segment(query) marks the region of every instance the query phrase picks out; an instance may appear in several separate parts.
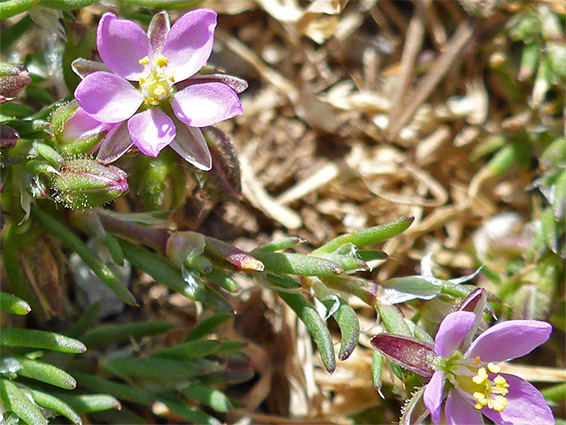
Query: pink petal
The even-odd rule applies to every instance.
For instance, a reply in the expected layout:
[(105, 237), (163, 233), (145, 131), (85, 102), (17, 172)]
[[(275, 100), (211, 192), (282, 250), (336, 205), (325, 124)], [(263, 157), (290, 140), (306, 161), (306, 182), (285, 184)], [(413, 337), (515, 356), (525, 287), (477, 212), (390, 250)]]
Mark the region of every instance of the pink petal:
[(101, 143), (98, 151), (97, 158), (98, 161), (104, 164), (108, 164), (114, 162), (126, 153), (130, 149), (133, 144), (133, 142), (130, 137), (126, 120), (121, 123), (114, 126)]
[(140, 75), (144, 72), (145, 66), (138, 62), (147, 55), (151, 61), (153, 58), (153, 51), (149, 40), (146, 34), (141, 27), (132, 21), (117, 19), (115, 15), (111, 13), (105, 13), (100, 20), (97, 31), (97, 45), (100, 56), (104, 63), (115, 73), (128, 80), (137, 81)]
[(195, 128), (189, 127), (175, 119), (175, 124), (177, 131), (177, 136), (170, 146), (185, 160), (197, 168), (204, 171), (209, 171), (212, 167), (212, 159), (210, 151), (202, 132), (199, 128)]
[(431, 414), (432, 420), (437, 425), (440, 421), (444, 387), (444, 374), (440, 371), (436, 371), (429, 382), (426, 386), (423, 396), (423, 402)]
[(176, 135), (176, 130), (171, 118), (158, 108), (152, 108), (135, 115), (128, 121), (128, 128), (132, 139), (135, 145), (139, 148), (141, 152), (148, 156), (157, 157), (160, 151), (174, 140)]
[(504, 322), (498, 323), (479, 335), (470, 347), (465, 356), (468, 358), (474, 358), (479, 355), (483, 362), (500, 362), (505, 361), (526, 355), (540, 345), (546, 342), (549, 338), (552, 331), (552, 326), (545, 322), (533, 320), (510, 320)]
[(99, 134), (104, 131), (109, 130), (112, 126), (112, 124), (108, 124), (102, 123), (88, 115), (84, 110), (79, 107), (71, 117), (66, 120), (63, 126), (63, 131), (58, 139), (64, 143), (68, 143), (79, 140), (83, 140)]
[(476, 316), (474, 313), (465, 311), (459, 311), (448, 314), (441, 323), (435, 339), (434, 351), (442, 357), (447, 358), (451, 356), (460, 346), (468, 334), (474, 326)]
[(164, 45), (161, 52), (169, 61), (168, 70), (175, 71), (174, 77), (176, 82), (181, 81), (193, 75), (204, 66), (212, 51), (214, 32), (216, 25), (217, 15), (214, 11), (206, 9), (198, 9), (185, 14), (175, 22), (168, 34)]
[(221, 83), (204, 83), (189, 86), (175, 94), (170, 102), (174, 112), (178, 119), (184, 123), (192, 127), (204, 127), (209, 126), (243, 113), (242, 106), (236, 93), (227, 86)]
[(176, 87), (179, 91), (189, 86), (189, 85), (206, 83), (207, 82), (219, 82), (224, 84), (228, 86), (235, 92), (239, 94), (246, 90), (248, 86), (247, 81), (237, 77), (231, 75), (223, 74), (196, 74), (190, 78), (176, 84)]
[(502, 412), (498, 412), (494, 410), (485, 408), (480, 410), (486, 417), (498, 424), (524, 424), (553, 425), (555, 421), (551, 410), (539, 390), (535, 388), (532, 384), (514, 375), (501, 374), (506, 380), (509, 385), (509, 393), (505, 396), (508, 402), (508, 406), (504, 408)]
[(87, 114), (102, 122), (109, 123), (117, 123), (125, 120), (131, 117), (143, 102), (143, 95), (138, 91), (126, 80), (114, 74), (107, 72), (99, 71), (88, 75), (77, 87), (74, 94), (77, 101)]
[(450, 391), (445, 404), (445, 413), (447, 425), (460, 425), (464, 424), (469, 425), (480, 425), (484, 423), (481, 413), (476, 409), (456, 391)]

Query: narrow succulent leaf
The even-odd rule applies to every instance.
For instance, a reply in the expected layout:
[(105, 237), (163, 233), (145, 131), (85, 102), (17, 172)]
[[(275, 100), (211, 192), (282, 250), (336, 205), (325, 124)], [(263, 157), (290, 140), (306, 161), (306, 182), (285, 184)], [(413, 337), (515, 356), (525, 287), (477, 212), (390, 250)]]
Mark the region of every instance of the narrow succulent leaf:
[(195, 401), (203, 404), (213, 409), (218, 412), (224, 413), (228, 413), (231, 407), (231, 404), (227, 396), (222, 392), (216, 389), (213, 389), (200, 384), (192, 384), (180, 391), (185, 396)]
[(129, 377), (138, 377), (148, 379), (164, 381), (170, 381), (174, 379), (190, 378), (195, 376), (218, 372), (225, 367), (215, 362), (203, 360), (195, 361), (153, 357), (149, 358), (136, 359), (128, 357), (126, 358), (115, 358), (107, 361), (104, 366), (107, 370), (120, 376)]
[(413, 335), (400, 310), (394, 306), (388, 305), (378, 304), (377, 308), (381, 318), (382, 323), (387, 331), (394, 334), (412, 337)]
[(264, 265), (253, 256), (237, 248), (232, 245), (214, 238), (209, 237), (205, 237), (206, 243), (205, 251), (210, 253), (227, 261), (238, 268), (243, 270), (258, 271), (264, 271)]
[(42, 6), (59, 10), (72, 10), (81, 8), (89, 6), (98, 2), (100, 0), (41, 0), (41, 6)]
[(42, 407), (50, 410), (60, 415), (65, 417), (74, 424), (81, 425), (83, 420), (80, 417), (69, 405), (58, 398), (51, 395), (47, 393), (31, 389), (28, 389), (33, 399), (36, 404)]
[(371, 369), (372, 375), (372, 382), (374, 387), (379, 394), (383, 399), (385, 398), (381, 390), (382, 386), (382, 373), (383, 369), (384, 357), (380, 351), (376, 350), (373, 352)]
[(343, 269), (335, 263), (329, 260), (321, 258), (292, 253), (285, 253), (257, 251), (255, 255), (265, 266), (267, 271), (278, 274), (289, 274), (303, 276), (335, 276), (342, 273)]
[(38, 406), (31, 401), (14, 383), (4, 379), (0, 379), (0, 400), (4, 408), (5, 409), (11, 411), (24, 422), (29, 425), (47, 425), (48, 421), (43, 416)]
[(121, 409), (121, 404), (116, 398), (106, 394), (93, 394), (71, 395), (57, 393), (57, 397), (61, 399), (72, 407), (77, 413), (91, 413), (104, 411), (112, 409)]
[(70, 390), (76, 388), (76, 380), (66, 372), (50, 364), (36, 360), (34, 360), (21, 356), (15, 356), (14, 358), (20, 363), (21, 367), (17, 372), (18, 375), (44, 382), (57, 387)]
[(341, 235), (324, 245), (313, 251), (313, 253), (328, 253), (333, 252), (341, 246), (347, 243), (351, 243), (358, 247), (362, 247), (374, 245), (389, 239), (401, 233), (409, 227), (414, 220), (414, 217), (410, 214), (409, 214), (395, 221), (378, 226), (352, 233)]
[(277, 239), (265, 245), (259, 247), (253, 250), (252, 254), (257, 251), (274, 252), (292, 248), (296, 247), (298, 245), (305, 243), (306, 241), (305, 239), (298, 237), (287, 237), (285, 238)]
[(241, 353), (246, 346), (247, 348), (248, 343), (241, 341), (222, 341), (221, 346), (215, 353), (216, 356), (222, 356), (226, 354)]
[(402, 415), (399, 422), (399, 425), (417, 425), (423, 423), (423, 422), (429, 414), (429, 412), (424, 403), (423, 398), (425, 387), (421, 387), (411, 395), (411, 397), (407, 400), (402, 409)]
[(74, 323), (66, 330), (66, 334), (72, 337), (78, 338), (82, 338), (85, 332), (92, 327), (97, 323), (101, 313), (102, 309), (100, 303), (95, 303), (90, 306), (82, 315), (79, 320)]
[(106, 285), (116, 293), (121, 300), (130, 305), (136, 305), (135, 299), (124, 283), (118, 279), (108, 266), (98, 257), (93, 253), (83, 241), (63, 224), (47, 213), (35, 207), (32, 212), (32, 216), (36, 219), (54, 236), (70, 247)]
[(211, 261), (207, 258), (203, 256), (199, 255), (195, 255), (188, 258), (187, 259), (184, 265), (204, 274), (209, 274), (212, 270), (212, 265)]
[(116, 325), (105, 325), (97, 327), (85, 333), (81, 339), (87, 346), (92, 347), (111, 344), (111, 343), (120, 342), (152, 335), (155, 335), (167, 332), (172, 329), (174, 325), (170, 322), (162, 321), (154, 321), (152, 322), (139, 322)]
[(319, 278), (329, 287), (335, 290), (354, 295), (370, 306), (374, 307), (378, 290), (377, 282), (366, 279), (362, 279), (349, 276), (324, 276)]
[(339, 254), (335, 253), (320, 253), (318, 254), (314, 254), (313, 256), (326, 259), (340, 266), (345, 272), (352, 271), (371, 271), (371, 267), (362, 259), (346, 255)]
[(169, 263), (159, 258), (147, 250), (124, 240), (120, 239), (119, 243), (127, 260), (133, 265), (137, 267), (149, 275), (158, 282), (163, 284), (172, 290), (180, 293), (189, 298), (202, 303), (216, 310), (221, 310), (233, 313), (233, 307), (221, 296), (204, 285), (189, 285), (183, 278), (180, 270)]
[(206, 337), (214, 332), (218, 327), (232, 318), (234, 316), (230, 314), (220, 313), (211, 316), (203, 320), (194, 328), (190, 332), (185, 339), (185, 342), (191, 341), (195, 341)]
[[(181, 417), (190, 423), (214, 425), (219, 425), (222, 423), (215, 418), (206, 414), (196, 407), (189, 405), (185, 402), (180, 400), (174, 400), (170, 398), (166, 398), (162, 396), (159, 400), (168, 410)], [(154, 413), (158, 414), (159, 413), (154, 411)]]
[(0, 311), (9, 312), (18, 315), (24, 315), (28, 314), (31, 310), (31, 308), (29, 304), (23, 300), (13, 295), (2, 292), (0, 292)]
[(339, 326), (341, 334), (341, 344), (338, 357), (341, 361), (345, 360), (351, 355), (357, 344), (359, 339), (360, 329), (359, 322), (356, 314), (352, 307), (343, 299), (332, 293), (319, 279), (313, 281), (312, 286), (316, 297), (322, 302), (325, 307), (329, 310), (333, 308), (336, 301), (338, 301), (338, 308), (334, 311), (332, 316)]
[(381, 260), (389, 258), (388, 257), (388, 256), (384, 251), (380, 250), (358, 250), (358, 252), (357, 253), (360, 259), (366, 262), (377, 260)]
[(383, 333), (375, 336), (371, 341), (372, 346), (378, 350), (385, 356), (406, 369), (425, 377), (432, 377), (434, 370), (434, 366), (438, 363), (439, 357), (433, 350), (432, 344), (426, 343), (415, 338), (405, 337), (398, 335)]
[(108, 394), (120, 399), (145, 405), (148, 405), (151, 401), (151, 396), (145, 391), (136, 387), (119, 383), (98, 377), (90, 374), (75, 372), (74, 375), (78, 382), (79, 386), (94, 392), (102, 390)]
[(204, 340), (199, 340), (181, 343), (175, 346), (154, 352), (151, 357), (184, 359), (201, 358), (214, 353), (221, 347), (221, 342), (217, 340), (208, 339)]
[[(442, 286), (424, 277), (418, 276), (408, 276), (406, 277), (394, 278), (381, 282), (381, 285), (385, 288), (390, 288), (401, 294), (406, 294), (406, 298), (403, 299), (403, 302), (417, 298), (427, 300), (432, 299), (440, 293)], [(389, 304), (393, 304), (393, 302), (389, 302)], [(391, 295), (389, 298), (393, 298)]]
[(217, 268), (213, 268), (210, 273), (207, 274), (204, 278), (217, 285), (223, 289), (231, 293), (238, 293), (241, 289), (237, 282), (225, 273)]
[[(333, 373), (335, 369), (336, 365), (335, 355), (331, 336), (326, 324), (315, 308), (302, 294), (285, 292), (275, 290), (281, 299), (290, 307), (304, 324), (313, 338), (316, 344), (323, 363), (329, 373)], [(285, 285), (280, 278), (274, 275), (268, 275), (269, 282), (275, 285)]]
[(27, 329), (3, 329), (0, 333), (0, 346), (26, 347), (33, 348), (47, 349), (60, 352), (69, 353), (82, 353), (86, 351), (86, 346), (81, 342), (75, 339), (66, 336), (51, 332)]
[(566, 383), (561, 383), (559, 384), (553, 385), (545, 388), (541, 390), (541, 392), (545, 399), (549, 402), (554, 402), (558, 403), (566, 399)]

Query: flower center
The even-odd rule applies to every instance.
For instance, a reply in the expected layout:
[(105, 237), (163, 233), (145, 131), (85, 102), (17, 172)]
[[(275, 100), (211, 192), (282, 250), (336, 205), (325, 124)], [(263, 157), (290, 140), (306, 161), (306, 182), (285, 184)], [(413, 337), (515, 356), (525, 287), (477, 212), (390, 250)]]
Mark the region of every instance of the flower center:
[[(159, 55), (152, 60), (151, 72), (146, 77), (140, 77), (139, 82), (144, 98), (144, 103), (153, 106), (157, 106), (161, 100), (168, 98), (172, 93), (173, 84), (174, 84), (173, 72), (168, 73), (164, 72), (169, 62), (167, 58), (162, 55)], [(150, 62), (147, 56), (139, 61), (140, 64), (145, 65), (149, 65)]]
[(445, 362), (443, 368), (449, 380), (453, 385), (470, 394), (475, 401), (474, 407), (479, 410), (485, 407), (500, 412), (508, 405), (507, 397), (509, 385), (504, 377), (499, 374), (500, 368), (493, 363), (489, 363), (484, 366), (479, 356), (474, 359), (463, 359), (460, 354), (456, 358), (452, 358)]

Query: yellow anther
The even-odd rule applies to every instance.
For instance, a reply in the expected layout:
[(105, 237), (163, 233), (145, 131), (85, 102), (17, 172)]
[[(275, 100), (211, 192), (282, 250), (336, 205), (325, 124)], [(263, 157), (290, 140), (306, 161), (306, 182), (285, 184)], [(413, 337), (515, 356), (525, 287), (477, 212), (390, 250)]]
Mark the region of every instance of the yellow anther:
[(485, 394), (479, 392), (475, 392), (474, 391), (473, 396), (479, 404), (486, 405), (487, 403)]
[(148, 65), (149, 63), (149, 57), (147, 56), (138, 61), (142, 65)]
[(495, 377), (493, 381), (496, 385), (498, 387), (504, 388), (508, 388), (509, 386), (506, 381), (506, 380), (503, 376), (499, 375)]
[(162, 68), (168, 65), (169, 61), (166, 57), (162, 55), (158, 55), (153, 61), (154, 66)]
[(493, 409), (497, 411), (503, 411), (504, 408), (508, 406), (508, 402), (505, 397), (501, 396), (497, 396), (493, 402)]
[(487, 370), (483, 367), (478, 369), (478, 371), (477, 375), (472, 378), (472, 380), (475, 384), (480, 385), (487, 381), (488, 377)]
[(481, 359), (480, 356), (476, 356), (475, 359), (473, 359), (471, 363), (474, 365), (477, 365), (481, 363)]
[(488, 365), (487, 366), (490, 372), (496, 374), (500, 372), (501, 371), (499, 367), (499, 366), (496, 365), (492, 363), (488, 363)]

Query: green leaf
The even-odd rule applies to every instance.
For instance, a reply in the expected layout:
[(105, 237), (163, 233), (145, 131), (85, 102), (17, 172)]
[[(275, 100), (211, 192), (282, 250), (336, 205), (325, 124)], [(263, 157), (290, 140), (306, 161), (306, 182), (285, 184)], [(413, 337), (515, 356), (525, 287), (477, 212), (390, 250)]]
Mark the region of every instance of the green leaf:
[(113, 409), (121, 410), (121, 403), (115, 398), (106, 394), (91, 394), (75, 395), (59, 394), (58, 392), (57, 397), (60, 398), (70, 405), (74, 410), (80, 413), (87, 413), (98, 412)]
[(258, 251), (270, 252), (274, 252), (291, 248), (293, 248), (298, 245), (306, 242), (306, 240), (302, 238), (298, 237), (288, 237), (273, 241), (265, 245), (259, 247), (251, 251), (252, 254)]
[(42, 6), (59, 10), (70, 10), (77, 9), (89, 6), (99, 2), (99, 0), (41, 0), (40, 5)]
[(213, 362), (201, 360), (197, 362), (192, 361), (152, 357), (152, 358), (135, 359), (130, 357), (125, 358), (115, 358), (107, 361), (104, 366), (108, 370), (120, 376), (137, 377), (148, 379), (164, 381), (187, 378), (219, 371), (225, 367)]
[(19, 362), (22, 367), (17, 371), (17, 375), (33, 379), (53, 385), (61, 388), (70, 390), (76, 388), (76, 382), (74, 378), (66, 372), (50, 364), (36, 360), (34, 360), (21, 356), (13, 356)]
[(219, 313), (209, 317), (203, 320), (189, 333), (185, 339), (185, 342), (197, 340), (205, 337), (213, 333), (216, 329), (219, 326), (234, 317), (232, 314)]
[(60, 415), (65, 417), (75, 424), (80, 425), (83, 423), (80, 417), (69, 405), (58, 398), (44, 392), (39, 391), (31, 389), (28, 389), (35, 403), (40, 406), (50, 410)]
[(384, 357), (379, 351), (375, 350), (373, 354), (372, 361), (371, 369), (372, 375), (372, 382), (374, 387), (378, 392), (383, 399), (384, 397), (381, 391), (382, 385), (382, 373), (383, 367)]
[(53, 217), (37, 208), (34, 208), (31, 215), (36, 219), (54, 236), (70, 247), (105, 284), (116, 293), (121, 300), (130, 305), (136, 305), (135, 299), (124, 283), (117, 278), (111, 270), (100, 258), (93, 254), (86, 244), (76, 235), (63, 224)]
[[(343, 299), (337, 296), (331, 291), (320, 281), (317, 279), (312, 281), (312, 286), (316, 297), (320, 300), (329, 312), (335, 309), (332, 316), (336, 321), (340, 329), (341, 335), (341, 346), (337, 357), (341, 360), (346, 360), (351, 354), (355, 348), (359, 340), (360, 328), (358, 319), (356, 314), (352, 307)], [(335, 304), (338, 303), (337, 310)]]
[(26, 315), (31, 311), (31, 307), (28, 303), (21, 299), (12, 295), (0, 291), (0, 311), (9, 312), (18, 315)]
[(44, 418), (36, 404), (32, 403), (28, 397), (13, 383), (7, 380), (1, 379), (0, 382), (0, 399), (7, 410), (11, 411), (24, 421), (27, 425), (47, 425), (48, 421)]
[(82, 353), (86, 351), (86, 346), (81, 342), (75, 339), (51, 332), (37, 330), (23, 329), (3, 329), (0, 333), (0, 346), (27, 347), (34, 348), (47, 349), (60, 352), (69, 353)]
[(0, 3), (0, 20), (7, 19), (16, 15), (22, 13), (38, 4), (40, 0), (8, 0)]
[(85, 373), (75, 372), (74, 374), (80, 387), (84, 387), (91, 391), (99, 391), (102, 389), (107, 393), (117, 398), (145, 405), (151, 404), (151, 396), (146, 392), (130, 385), (122, 384)]
[[(335, 354), (332, 340), (329, 329), (327, 328), (326, 324), (313, 305), (301, 293), (291, 293), (275, 289), (280, 298), (293, 310), (299, 319), (303, 322), (316, 343), (320, 356), (325, 367), (329, 373), (333, 373), (336, 366)], [(289, 285), (281, 277), (269, 274), (267, 274), (267, 279), (272, 285), (281, 287), (286, 289)]]
[(254, 254), (265, 266), (265, 270), (271, 273), (278, 274), (290, 274), (304, 276), (334, 276), (343, 272), (343, 270), (340, 266), (329, 260), (312, 256), (308, 256), (300, 254), (284, 253), (278, 253), (258, 251)]
[(218, 412), (226, 413), (230, 411), (231, 405), (227, 396), (222, 392), (197, 383), (194, 383), (189, 386), (181, 390), (181, 393), (193, 400), (203, 404), (213, 409)]
[(180, 9), (190, 8), (196, 6), (204, 0), (119, 0), (119, 3), (147, 8), (158, 9), (158, 10), (167, 9), (171, 10)]
[(189, 285), (183, 278), (180, 270), (164, 260), (159, 258), (145, 249), (124, 240), (120, 239), (119, 242), (126, 258), (133, 265), (137, 267), (152, 277), (158, 282), (163, 284), (169, 288), (205, 305), (217, 310), (233, 312), (233, 307), (221, 296), (204, 285)]
[(395, 221), (378, 226), (373, 227), (356, 232), (342, 235), (332, 240), (326, 244), (313, 251), (313, 254), (318, 253), (328, 253), (333, 252), (341, 246), (347, 243), (351, 243), (357, 247), (362, 247), (374, 245), (389, 239), (401, 233), (409, 227), (414, 220), (414, 217), (410, 214), (409, 214)]
[(173, 328), (172, 322), (158, 321), (153, 322), (138, 322), (119, 325), (106, 325), (97, 327), (85, 333), (82, 338), (83, 342), (89, 346), (94, 347), (127, 340), (131, 338), (140, 338), (144, 336), (155, 335), (167, 332)]
[(236, 281), (219, 269), (213, 268), (212, 271), (205, 276), (203, 278), (212, 282), (216, 284), (225, 290), (231, 293), (238, 293), (240, 290), (240, 288)]
[(175, 346), (157, 351), (151, 355), (153, 357), (169, 357), (183, 359), (200, 358), (215, 353), (221, 346), (221, 342), (217, 340), (208, 339), (204, 340), (201, 340), (185, 342)]
[(200, 424), (220, 425), (222, 423), (215, 418), (214, 418), (204, 413), (199, 409), (193, 406), (186, 404), (186, 402), (179, 400), (174, 400), (170, 398), (160, 397), (159, 400), (162, 403), (171, 411), (176, 414), (182, 417), (191, 423)]

